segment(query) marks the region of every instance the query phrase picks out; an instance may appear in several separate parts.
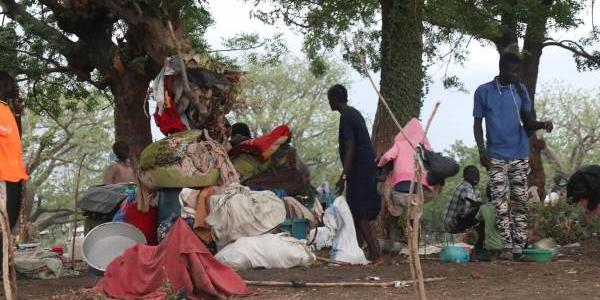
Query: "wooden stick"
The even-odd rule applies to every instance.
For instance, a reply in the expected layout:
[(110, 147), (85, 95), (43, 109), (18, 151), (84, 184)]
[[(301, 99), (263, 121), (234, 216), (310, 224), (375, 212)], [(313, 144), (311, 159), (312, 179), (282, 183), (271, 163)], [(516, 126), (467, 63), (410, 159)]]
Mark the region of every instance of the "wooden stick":
[[(325, 283), (321, 282), (317, 283), (308, 282), (290, 281), (253, 281), (245, 280), (246, 285), (261, 286), (286, 287), (402, 287), (406, 286), (415, 282), (414, 280), (403, 280), (388, 282), (380, 282), (382, 283), (374, 282), (333, 282)], [(445, 277), (436, 277), (432, 278), (427, 278), (423, 280), (426, 282), (432, 282), (444, 280), (447, 278)]]
[(3, 256), (2, 260), (3, 280), (4, 293), (7, 300), (16, 300), (16, 283), (11, 283), (14, 279), (10, 270), (11, 268), (11, 259), (14, 254), (10, 238), (11, 232), (7, 211), (7, 203), (6, 182), (0, 182), (0, 222), (2, 233), (2, 248)]
[(80, 161), (76, 178), (75, 188), (74, 195), (74, 219), (72, 224), (73, 228), (72, 234), (71, 257), (71, 266), (74, 271), (75, 269), (75, 248), (77, 232), (77, 200), (79, 196), (79, 191), (81, 171), (83, 163), (88, 153), (84, 153)]
[[(414, 262), (415, 272), (417, 276), (418, 284), (419, 297), (421, 300), (425, 300), (427, 299), (425, 291), (424, 282), (424, 278), (420, 261), (420, 257), (418, 251), (420, 227), (420, 219), (422, 215), (424, 199), (423, 187), (420, 183), (417, 187), (417, 199), (416, 212), (413, 219), (413, 239)], [(416, 175), (419, 180), (421, 178), (422, 170), (421, 166), (418, 165)]]
[(344, 262), (333, 260), (328, 258), (320, 257), (317, 256), (317, 261), (321, 261), (322, 262), (336, 264), (346, 266), (351, 266), (352, 264), (348, 262)]
[(435, 103), (434, 108), (428, 120), (424, 133), (423, 138), (421, 143), (424, 143), (424, 141), (427, 136), (433, 119), (440, 105), (440, 103), (439, 101)]

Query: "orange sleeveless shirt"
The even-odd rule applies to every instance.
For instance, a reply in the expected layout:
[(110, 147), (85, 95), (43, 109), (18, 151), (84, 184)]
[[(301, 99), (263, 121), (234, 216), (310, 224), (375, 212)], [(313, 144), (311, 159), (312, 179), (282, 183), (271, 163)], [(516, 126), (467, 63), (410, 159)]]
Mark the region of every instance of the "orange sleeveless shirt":
[(0, 100), (0, 181), (17, 182), (28, 179), (22, 160), (22, 148), (17, 124), (9, 106)]

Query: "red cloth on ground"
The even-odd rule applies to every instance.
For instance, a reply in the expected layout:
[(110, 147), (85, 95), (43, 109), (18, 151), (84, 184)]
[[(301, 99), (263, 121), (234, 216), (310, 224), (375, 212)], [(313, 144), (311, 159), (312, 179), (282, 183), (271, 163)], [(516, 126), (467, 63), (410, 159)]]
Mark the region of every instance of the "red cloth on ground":
[(164, 290), (165, 282), (169, 280), (173, 291), (184, 291), (188, 299), (193, 300), (223, 298), (253, 295), (247, 289), (246, 285), (242, 278), (230, 268), (222, 264), (213, 257), (182, 219), (178, 219), (166, 239), (158, 246), (148, 246), (139, 244), (127, 250), (108, 265), (103, 278), (97, 283), (95, 290), (104, 294), (108, 297), (129, 300), (139, 299), (154, 300), (164, 299), (167, 294)]
[(286, 142), (290, 139), (291, 135), (290, 128), (286, 125), (280, 125), (272, 130), (270, 133), (253, 139), (247, 140), (234, 147), (230, 152), (232, 156), (243, 152), (252, 154), (262, 158), (264, 160), (268, 159), (280, 146), (282, 144)]
[(137, 204), (133, 201), (131, 202), (126, 202), (123, 209), (124, 215), (124, 222), (132, 225), (139, 229), (145, 236), (148, 245), (157, 245), (157, 208), (153, 207), (150, 207), (149, 211), (145, 213), (137, 209)]

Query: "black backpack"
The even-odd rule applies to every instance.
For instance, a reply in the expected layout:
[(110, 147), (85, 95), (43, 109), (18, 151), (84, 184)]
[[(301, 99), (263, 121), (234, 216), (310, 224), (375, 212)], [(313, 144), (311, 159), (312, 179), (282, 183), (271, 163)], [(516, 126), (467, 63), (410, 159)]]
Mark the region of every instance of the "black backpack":
[(420, 145), (419, 147), (422, 160), (425, 168), (428, 172), (427, 180), (430, 185), (438, 185), (436, 184), (444, 185), (446, 179), (455, 176), (459, 171), (459, 166), (457, 162), (453, 159), (445, 156), (440, 153), (425, 149), (423, 145)]

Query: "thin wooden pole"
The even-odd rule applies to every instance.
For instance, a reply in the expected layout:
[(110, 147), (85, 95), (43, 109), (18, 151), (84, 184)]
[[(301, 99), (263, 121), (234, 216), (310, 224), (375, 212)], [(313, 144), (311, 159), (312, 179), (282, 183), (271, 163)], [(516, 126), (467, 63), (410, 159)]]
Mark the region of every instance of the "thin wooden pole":
[[(416, 209), (412, 220), (413, 224), (413, 251), (415, 259), (414, 265), (417, 278), (418, 286), (419, 298), (423, 300), (427, 299), (424, 284), (424, 278), (421, 265), (420, 258), (418, 250), (419, 246), (420, 220), (423, 211), (424, 199), (423, 187), (420, 183), (417, 186)], [(420, 180), (422, 173), (421, 165), (420, 160), (417, 166), (416, 177)]]
[[(323, 282), (315, 283), (309, 282), (287, 281), (251, 281), (247, 280), (244, 282), (248, 285), (257, 286), (290, 287), (403, 287), (416, 282), (413, 280), (404, 280), (376, 283), (378, 282), (329, 282), (325, 283)], [(432, 278), (427, 278), (423, 280), (426, 282), (432, 282), (444, 280), (447, 278), (445, 277), (436, 277)]]
[(73, 228), (72, 233), (71, 256), (71, 266), (74, 271), (75, 268), (75, 249), (77, 233), (77, 226), (78, 228), (77, 219), (77, 200), (79, 196), (79, 191), (81, 171), (83, 163), (88, 153), (84, 153), (80, 161), (77, 172), (76, 179), (74, 195), (74, 216), (72, 224)]
[(7, 210), (7, 201), (6, 182), (2, 181), (0, 184), (0, 224), (2, 232), (2, 250), (3, 254), (2, 263), (4, 293), (7, 300), (17, 300), (17, 292), (14, 274), (14, 253), (11, 241), (11, 230)]

